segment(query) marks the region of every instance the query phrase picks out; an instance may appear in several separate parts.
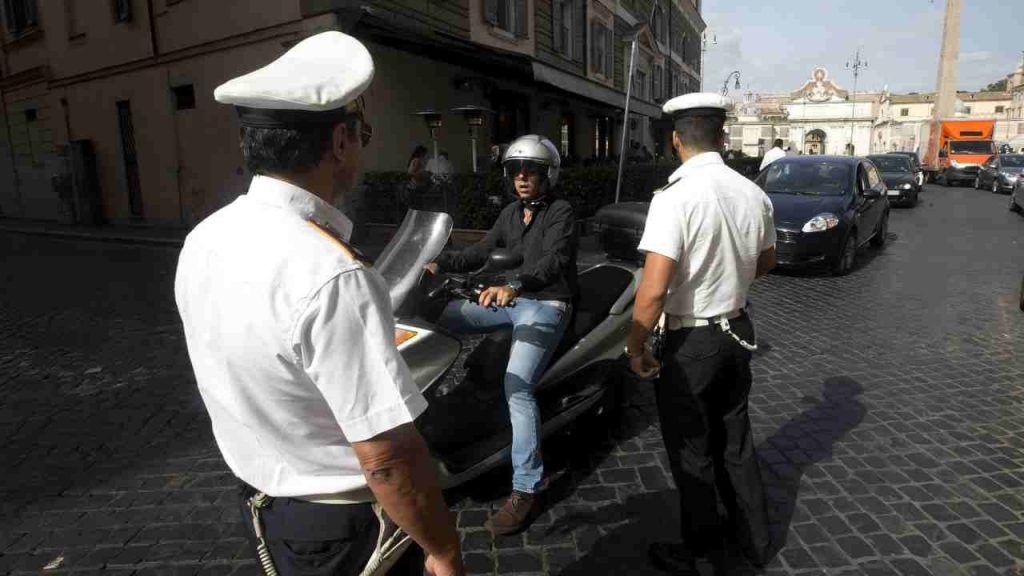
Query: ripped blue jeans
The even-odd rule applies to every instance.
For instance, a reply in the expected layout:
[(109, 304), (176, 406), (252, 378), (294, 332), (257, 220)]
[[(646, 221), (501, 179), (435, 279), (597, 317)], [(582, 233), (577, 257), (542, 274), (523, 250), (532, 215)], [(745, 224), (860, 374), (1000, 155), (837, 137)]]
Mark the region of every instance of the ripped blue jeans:
[(482, 307), (475, 303), (462, 300), (449, 302), (438, 323), (455, 333), (485, 333), (509, 326), (513, 326), (513, 341), (510, 358), (504, 378), (504, 389), (509, 408), (512, 428), (512, 442), (511, 457), (513, 468), (513, 490), (534, 494), (541, 485), (544, 470), (539, 445), (541, 421), (534, 390), (562, 336), (571, 311), (569, 305), (556, 301), (542, 301), (518, 298), (514, 307), (493, 309)]

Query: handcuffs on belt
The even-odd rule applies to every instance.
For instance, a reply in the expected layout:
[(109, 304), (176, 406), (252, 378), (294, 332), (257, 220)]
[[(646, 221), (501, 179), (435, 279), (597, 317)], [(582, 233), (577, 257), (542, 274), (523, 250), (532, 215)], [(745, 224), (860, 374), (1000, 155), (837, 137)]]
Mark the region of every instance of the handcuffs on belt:
[[(395, 564), (412, 542), (411, 538), (388, 517), (379, 503), (373, 502), (372, 508), (379, 521), (380, 530), (375, 548), (360, 576), (378, 576), (386, 574)], [(278, 574), (264, 537), (261, 519), (259, 511), (271, 502), (272, 498), (262, 492), (258, 492), (248, 499), (256, 539), (258, 557), (265, 576), (277, 576)]]

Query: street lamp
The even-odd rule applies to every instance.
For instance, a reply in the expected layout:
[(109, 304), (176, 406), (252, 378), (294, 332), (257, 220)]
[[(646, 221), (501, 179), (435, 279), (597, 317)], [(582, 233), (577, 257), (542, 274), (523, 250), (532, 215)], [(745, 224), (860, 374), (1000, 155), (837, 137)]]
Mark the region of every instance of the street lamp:
[(728, 89), (729, 82), (735, 74), (735, 83), (734, 88), (738, 90), (741, 89), (740, 78), (740, 71), (734, 70), (728, 75), (723, 83), (721, 94), (725, 97), (728, 93), (729, 87)]
[(646, 22), (641, 22), (626, 30), (623, 35), (626, 42), (631, 44), (629, 69), (625, 79), (626, 85), (626, 97), (623, 118), (623, 125), (621, 138), (618, 170), (615, 197), (615, 203), (619, 202), (620, 196), (622, 175), (625, 158), (626, 138), (629, 127), (629, 114), (634, 73), (636, 68), (636, 59), (638, 52), (639, 34), (651, 25), (656, 11), (660, 5), (660, 1), (656, 0), (652, 3), (650, 15)]
[(469, 127), (469, 132), (471, 141), (472, 157), (472, 170), (475, 174), (478, 168), (477, 147), (478, 132), (484, 121), (484, 115), (493, 111), (483, 107), (473, 105), (469, 105), (453, 109), (452, 111), (461, 114), (465, 119)]
[(415, 113), (424, 120), (429, 130), (433, 148), (433, 158), (438, 159), (438, 145), (439, 131), (442, 126), (442, 116), (440, 112), (430, 109)]
[(717, 45), (717, 35), (713, 33), (709, 43), (707, 36), (707, 31), (705, 30), (702, 34), (701, 60), (700, 79), (700, 91), (703, 92), (703, 86), (705, 71), (705, 54), (707, 51), (709, 45)]
[(846, 69), (853, 71), (854, 77), (854, 85), (851, 100), (851, 130), (850, 139), (848, 143), (848, 149), (851, 156), (854, 150), (852, 142), (854, 135), (856, 112), (856, 97), (857, 83), (860, 69), (868, 67), (868, 62), (860, 59), (859, 47), (852, 63), (850, 61), (846, 62)]

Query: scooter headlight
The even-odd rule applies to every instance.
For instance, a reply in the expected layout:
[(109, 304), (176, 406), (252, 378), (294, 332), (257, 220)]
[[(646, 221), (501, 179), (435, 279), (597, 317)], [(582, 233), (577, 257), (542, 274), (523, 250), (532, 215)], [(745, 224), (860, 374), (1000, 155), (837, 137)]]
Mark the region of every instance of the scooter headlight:
[(814, 217), (803, 226), (802, 231), (806, 233), (821, 232), (835, 227), (839, 224), (839, 220), (836, 215), (829, 213), (823, 213)]

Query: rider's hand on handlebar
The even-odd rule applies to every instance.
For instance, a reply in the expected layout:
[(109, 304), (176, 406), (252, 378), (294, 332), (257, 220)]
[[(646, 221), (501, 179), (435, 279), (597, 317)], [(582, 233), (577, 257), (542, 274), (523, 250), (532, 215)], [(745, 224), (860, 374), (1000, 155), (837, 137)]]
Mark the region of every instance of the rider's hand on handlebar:
[(478, 300), (478, 304), (483, 307), (489, 307), (494, 306), (501, 307), (505, 307), (513, 303), (516, 298), (515, 290), (508, 286), (492, 286), (482, 291)]
[(433, 275), (437, 275), (439, 272), (439, 267), (436, 262), (432, 262), (424, 265), (424, 269), (429, 272)]

